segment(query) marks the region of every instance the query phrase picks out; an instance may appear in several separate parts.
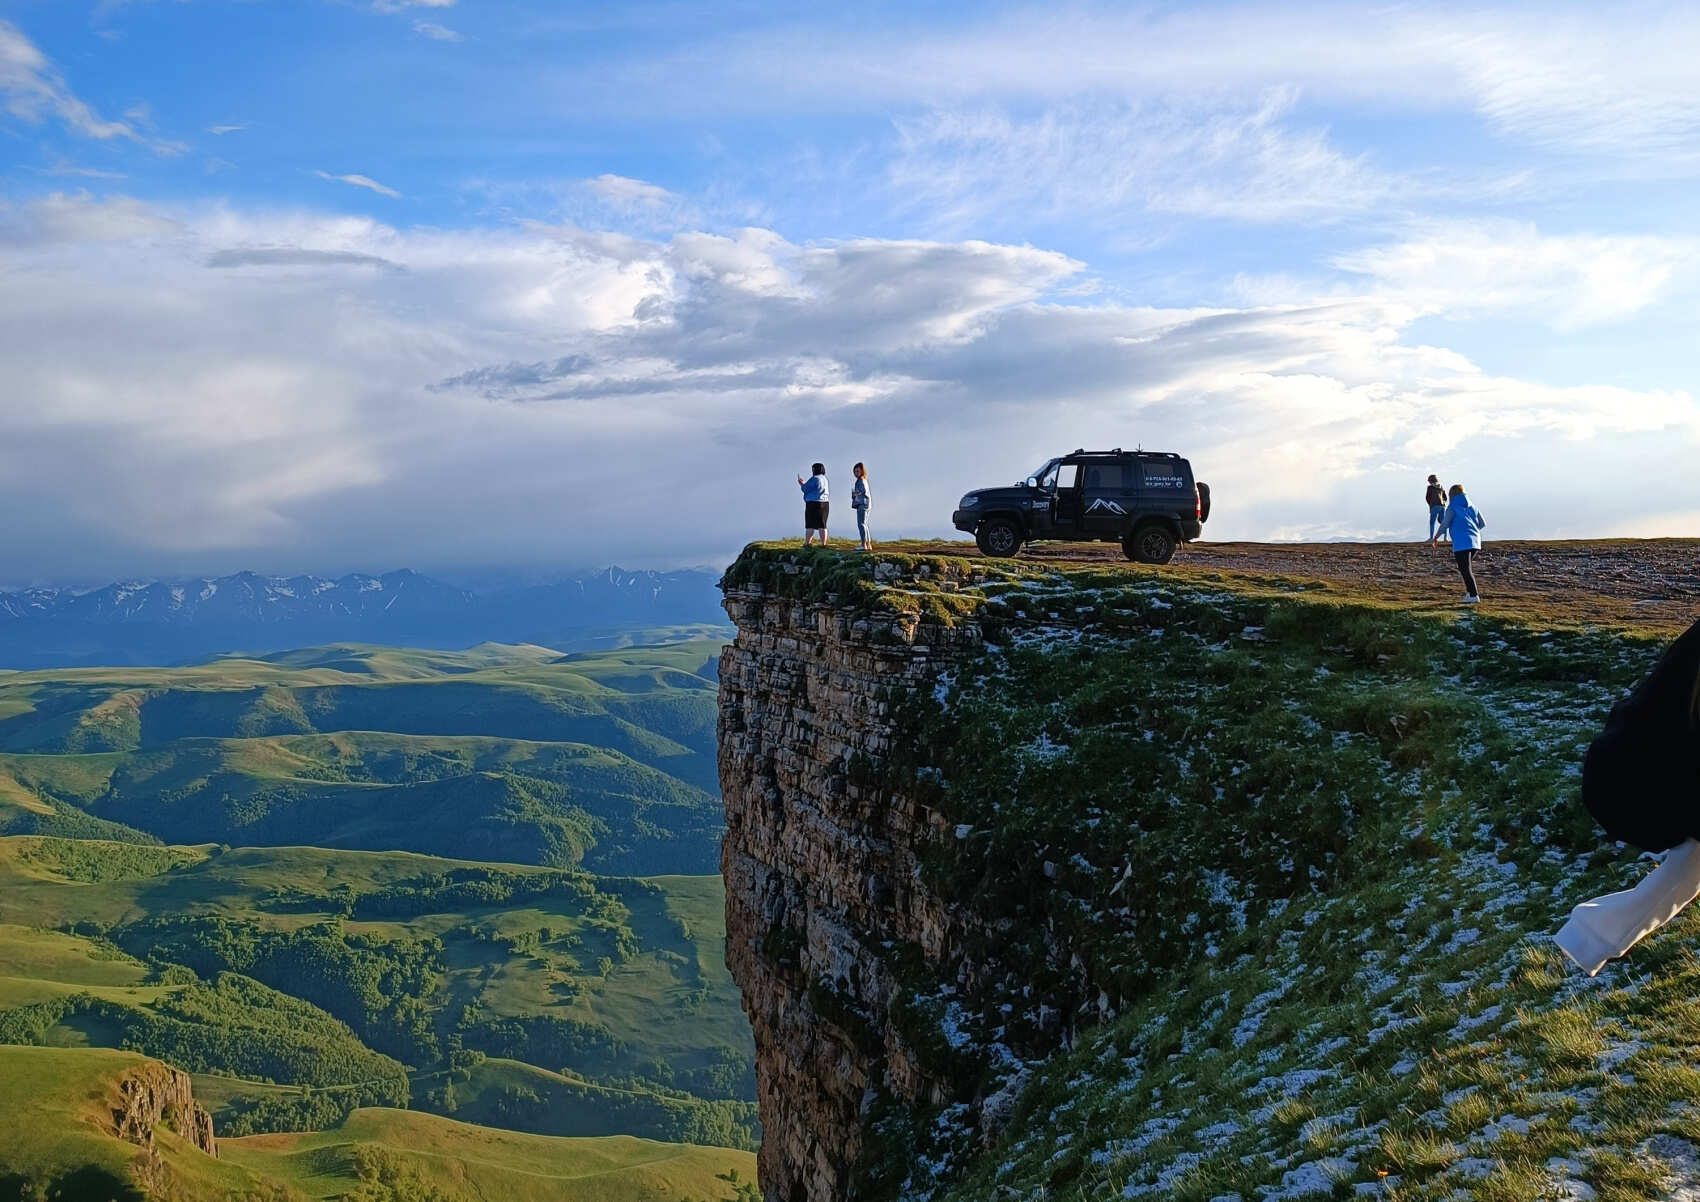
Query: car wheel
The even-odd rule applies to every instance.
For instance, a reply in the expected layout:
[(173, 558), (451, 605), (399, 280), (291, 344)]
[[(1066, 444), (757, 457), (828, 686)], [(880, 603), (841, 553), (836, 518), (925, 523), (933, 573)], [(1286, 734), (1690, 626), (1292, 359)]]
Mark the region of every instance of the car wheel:
[(1020, 550), (1022, 543), (1021, 532), (1015, 522), (1007, 518), (991, 518), (981, 523), (976, 532), (976, 543), (982, 554), (991, 557), (1012, 557)]
[(1124, 555), (1130, 560), (1148, 564), (1166, 564), (1172, 560), (1177, 544), (1174, 534), (1162, 525), (1147, 525), (1134, 532), (1123, 544)]

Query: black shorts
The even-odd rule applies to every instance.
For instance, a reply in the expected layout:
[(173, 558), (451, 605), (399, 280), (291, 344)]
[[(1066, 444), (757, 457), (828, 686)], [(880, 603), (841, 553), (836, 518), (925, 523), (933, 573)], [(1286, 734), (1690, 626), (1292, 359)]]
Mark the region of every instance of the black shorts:
[(828, 524), (829, 501), (805, 501), (805, 530), (825, 530)]

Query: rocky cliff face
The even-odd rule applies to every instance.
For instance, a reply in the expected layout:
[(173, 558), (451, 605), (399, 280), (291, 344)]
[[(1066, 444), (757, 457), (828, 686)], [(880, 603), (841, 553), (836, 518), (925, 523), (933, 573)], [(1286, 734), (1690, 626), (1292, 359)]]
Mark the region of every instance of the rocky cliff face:
[(951, 962), (967, 920), (964, 910), (920, 885), (917, 853), (942, 832), (942, 819), (927, 807), (878, 783), (877, 765), (891, 752), (894, 704), (930, 684), (942, 664), (980, 642), (976, 624), (927, 621), (914, 614), (869, 615), (849, 606), (779, 596), (761, 583), (734, 584), (729, 576), (725, 603), (737, 634), (720, 659), (719, 766), (728, 822), (721, 860), (727, 888), (727, 957), (755, 1033), (762, 1140), (759, 1173), (769, 1202), (825, 1202), (850, 1196), (881, 1101), (939, 1103), (947, 1093), (886, 1018), (898, 984), (892, 948), (919, 949), (928, 976), (950, 980), (960, 969)]
[(194, 1099), (189, 1075), (156, 1061), (148, 1061), (125, 1073), (117, 1082), (118, 1099), (112, 1113), (113, 1131), (118, 1137), (147, 1149), (153, 1149), (156, 1127), (166, 1123), (181, 1137), (208, 1156), (217, 1156), (211, 1115)]

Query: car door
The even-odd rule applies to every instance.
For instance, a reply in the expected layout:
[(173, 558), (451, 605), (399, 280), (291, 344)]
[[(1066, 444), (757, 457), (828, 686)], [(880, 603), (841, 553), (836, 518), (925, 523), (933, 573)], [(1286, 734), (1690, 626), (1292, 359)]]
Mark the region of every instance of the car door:
[(1086, 464), (1083, 474), (1081, 492), (1083, 507), (1083, 529), (1087, 535), (1097, 538), (1120, 538), (1132, 509), (1132, 495), (1135, 482), (1130, 479), (1127, 464), (1112, 462)]
[(1082, 530), (1083, 508), (1081, 486), (1081, 465), (1077, 462), (1066, 462), (1059, 465), (1052, 503), (1053, 524), (1055, 536), (1064, 538), (1078, 536)]
[(1190, 517), (1193, 511), (1193, 495), (1190, 480), (1180, 460), (1166, 459), (1144, 459), (1140, 464), (1143, 507), (1155, 512), (1183, 514)]

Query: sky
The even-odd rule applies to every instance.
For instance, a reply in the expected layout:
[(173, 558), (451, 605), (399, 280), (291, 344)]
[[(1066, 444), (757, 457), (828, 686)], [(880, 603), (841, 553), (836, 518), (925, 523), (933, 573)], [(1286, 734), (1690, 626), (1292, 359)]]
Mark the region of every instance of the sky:
[(748, 539), (798, 533), (797, 473), (826, 461), (847, 534), (849, 464), (868, 463), (875, 537), (946, 535), (961, 492), (1009, 482), (1074, 446), (1176, 450), (1214, 490), (1211, 539), (1410, 539), (1424, 534), (1423, 479), (1465, 483), (1493, 538), (1700, 536), (1700, 205), (1700, 5), (794, 4), (457, 0), (0, 0), (0, 577), (27, 583), (205, 572), (722, 562)]

